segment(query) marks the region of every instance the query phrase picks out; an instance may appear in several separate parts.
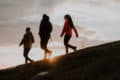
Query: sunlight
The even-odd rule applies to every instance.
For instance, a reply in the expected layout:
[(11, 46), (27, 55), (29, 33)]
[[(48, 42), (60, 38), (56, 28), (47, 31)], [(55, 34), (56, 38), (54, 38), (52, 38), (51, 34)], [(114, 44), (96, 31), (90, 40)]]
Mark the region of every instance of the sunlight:
[[(0, 56), (1, 54), (0, 59), (0, 69), (3, 68), (11, 67), (14, 66), (22, 64), (24, 64), (23, 49), (22, 47), (0, 47)], [(38, 61), (44, 59), (44, 51), (39, 48), (32, 48), (29, 54), (29, 57), (35, 61)], [(52, 52), (52, 54), (49, 60), (51, 60), (55, 58), (57, 56), (64, 54), (64, 49), (55, 49), (51, 48)]]
[(65, 53), (64, 50), (54, 50), (51, 56), (51, 58), (53, 58), (57, 56), (61, 55)]

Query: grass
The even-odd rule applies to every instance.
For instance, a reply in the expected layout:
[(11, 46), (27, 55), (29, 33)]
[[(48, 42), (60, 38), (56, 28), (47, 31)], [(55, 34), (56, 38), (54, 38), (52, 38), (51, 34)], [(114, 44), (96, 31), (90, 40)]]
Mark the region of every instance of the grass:
[[(71, 53), (67, 55), (62, 55), (54, 58), (53, 61), (49, 61), (49, 60), (44, 61), (44, 60), (28, 64), (24, 64), (13, 68), (2, 70), (0, 70), (0, 80), (30, 80), (31, 78), (39, 73), (47, 71), (48, 72), (50, 72), (47, 74), (51, 76), (53, 80), (120, 80), (120, 60), (120, 41), (115, 41), (117, 42), (113, 42), (91, 47), (76, 51), (76, 52)], [(36, 77), (39, 78), (40, 76)], [(43, 75), (46, 76), (48, 75)], [(46, 79), (49, 80), (51, 79)]]

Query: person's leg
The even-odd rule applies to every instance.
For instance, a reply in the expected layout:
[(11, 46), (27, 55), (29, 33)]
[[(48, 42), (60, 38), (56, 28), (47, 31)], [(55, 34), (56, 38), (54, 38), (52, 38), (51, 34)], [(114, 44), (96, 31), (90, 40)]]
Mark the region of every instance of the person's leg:
[(50, 36), (48, 34), (46, 37), (45, 35), (42, 39), (41, 37), (41, 47), (44, 51), (44, 55), (45, 53), (44, 58), (45, 59), (47, 59), (47, 54), (51, 54), (53, 52), (51, 51), (47, 48), (48, 42), (50, 38)]
[(44, 46), (45, 42), (44, 39), (45, 41), (45, 39), (41, 37), (40, 44), (41, 48), (44, 49), (45, 49), (45, 44)]
[(44, 58), (46, 61), (47, 58), (47, 54), (45, 49), (44, 51)]
[(31, 48), (25, 48), (25, 51), (24, 56), (26, 59), (26, 63), (28, 63), (28, 61), (33, 62), (33, 60), (31, 60), (28, 56), (30, 49)]
[(68, 50), (68, 45), (69, 39), (67, 35), (65, 35), (64, 38), (64, 43), (66, 51), (67, 55), (69, 51)]
[(65, 47), (67, 55), (69, 53), (68, 48), (66, 45)]
[(25, 59), (25, 63), (28, 63), (27, 56), (27, 50), (28, 49), (24, 48), (24, 54), (23, 55)]
[(46, 44), (47, 46), (46, 41), (46, 36), (45, 36), (41, 38), (41, 47), (44, 51), (44, 59), (47, 59), (47, 54), (46, 47), (47, 47)]
[(44, 51), (44, 59), (48, 58), (47, 57), (46, 47), (45, 43), (46, 45), (45, 38), (43, 37), (41, 37), (41, 39), (40, 43), (41, 47)]
[(33, 60), (28, 57), (29, 51), (30, 53), (31, 48), (28, 48), (27, 57), (27, 59), (31, 62), (33, 62)]
[(75, 52), (76, 50), (76, 46), (70, 45), (69, 42), (71, 38), (71, 36), (65, 35), (64, 42), (64, 43), (66, 47), (66, 52), (68, 52), (68, 48), (70, 48), (74, 50)]
[(47, 44), (48, 46), (48, 42), (50, 38), (50, 36), (46, 36), (45, 41), (45, 45), (44, 43), (45, 47), (46, 55), (49, 54), (47, 55), (51, 55), (52, 51), (48, 49)]

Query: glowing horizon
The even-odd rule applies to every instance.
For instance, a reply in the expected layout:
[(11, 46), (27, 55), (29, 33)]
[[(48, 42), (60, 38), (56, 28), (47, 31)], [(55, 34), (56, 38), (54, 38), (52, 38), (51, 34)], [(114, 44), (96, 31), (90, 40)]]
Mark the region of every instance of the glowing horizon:
[(25, 32), (25, 28), (29, 26), (31, 29), (35, 38), (35, 44), (33, 44), (33, 49), (32, 49), (30, 54), (33, 59), (38, 60), (38, 59), (42, 59), (44, 54), (40, 48), (40, 40), (38, 35), (38, 31), (41, 18), (43, 13), (45, 13), (49, 15), (50, 16), (50, 20), (53, 25), (52, 40), (53, 41), (50, 40), (49, 44), (49, 48), (54, 51), (52, 57), (59, 55), (64, 54), (64, 49), (63, 40), (60, 36), (64, 21), (64, 16), (66, 13), (71, 15), (74, 23), (79, 33), (80, 36), (77, 40), (74, 35), (74, 33), (70, 42), (78, 47), (78, 49), (84, 48), (90, 46), (101, 44), (101, 43), (111, 41), (120, 40), (120, 35), (119, 37), (120, 31), (120, 9), (120, 1), (116, 0), (74, 0), (76, 1), (70, 0), (20, 0), (1, 0), (0, 3), (0, 12), (1, 10), (0, 17), (0, 45), (0, 66), (8, 64), (8, 66), (11, 65), (21, 64), (24, 63), (24, 59), (22, 51), (22, 48), (18, 47), (18, 45)]
[[(3, 68), (12, 67), (26, 63), (24, 62), (23, 49), (24, 48), (14, 47), (0, 47), (0, 51), (2, 58), (1, 56), (0, 61), (1, 65), (0, 63), (0, 69)], [(39, 48), (32, 48), (29, 54), (29, 57), (35, 61), (38, 61), (44, 59), (44, 54), (43, 50), (42, 50)], [(58, 50), (52, 49), (51, 48), (52, 52), (51, 58), (55, 58), (53, 57), (64, 54), (64, 50)]]

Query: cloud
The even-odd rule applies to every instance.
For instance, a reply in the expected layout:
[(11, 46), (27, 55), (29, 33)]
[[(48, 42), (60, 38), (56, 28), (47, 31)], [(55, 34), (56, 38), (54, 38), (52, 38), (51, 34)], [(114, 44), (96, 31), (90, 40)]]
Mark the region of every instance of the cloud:
[(98, 36), (96, 31), (85, 26), (79, 27), (81, 26), (76, 26), (79, 33), (80, 37), (86, 37), (88, 39), (94, 39), (92, 40), (96, 39), (96, 35), (98, 38), (99, 34)]
[[(120, 25), (119, 22), (120, 18), (119, 13), (120, 15), (119, 8), (119, 0), (78, 0), (72, 1), (74, 0), (1, 0), (0, 3), (0, 37), (3, 37), (0, 39), (0, 43), (13, 43), (18, 43), (21, 38), (19, 38), (23, 35), (25, 27), (28, 26), (32, 26), (34, 30), (33, 30), (36, 36), (37, 35), (39, 24), (42, 14), (46, 12), (51, 18), (51, 22), (56, 26), (53, 26), (57, 28), (53, 31), (53, 39), (57, 34), (57, 38), (54, 39), (57, 41), (63, 41), (59, 37), (60, 34), (62, 29), (61, 27), (63, 26), (64, 19), (63, 17), (65, 13), (70, 13), (75, 24), (79, 26), (80, 35), (85, 37), (89, 39), (96, 39), (96, 35), (99, 40), (98, 35), (99, 37), (99, 35), (103, 37), (104, 38), (112, 39), (116, 39), (120, 38), (115, 34), (119, 34), (119, 30), (118, 26)], [(112, 28), (113, 30), (116, 25), (117, 32), (114, 33), (113, 31), (111, 34)], [(59, 28), (55, 25), (57, 25), (61, 26)], [(11, 40), (8, 42), (8, 37)], [(82, 27), (80, 27), (80, 26), (84, 26)], [(14, 33), (17, 32), (17, 34)], [(14, 37), (18, 36), (17, 37), (17, 38)], [(95, 5), (98, 4), (100, 5)]]
[(3, 0), (1, 1), (0, 2), (0, 12), (1, 10), (0, 15), (0, 23), (4, 23), (6, 24), (7, 22), (12, 23), (15, 21), (20, 21), (19, 19), (26, 16), (27, 17), (35, 15), (42, 15), (44, 13), (49, 13), (49, 15), (52, 11), (55, 5), (59, 4), (65, 0), (60, 1), (54, 0)]
[(41, 6), (46, 7), (48, 7), (51, 6), (49, 7), (54, 6), (61, 3), (65, 1), (66, 0), (40, 0), (39, 2)]

